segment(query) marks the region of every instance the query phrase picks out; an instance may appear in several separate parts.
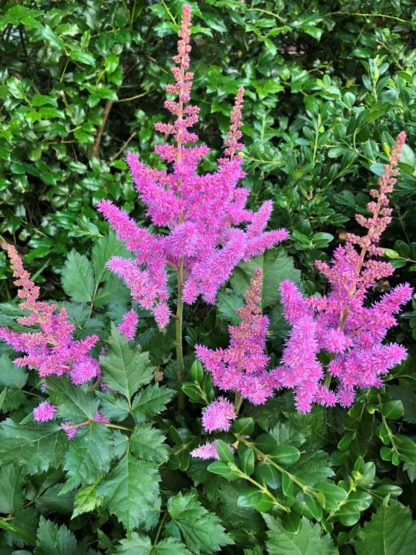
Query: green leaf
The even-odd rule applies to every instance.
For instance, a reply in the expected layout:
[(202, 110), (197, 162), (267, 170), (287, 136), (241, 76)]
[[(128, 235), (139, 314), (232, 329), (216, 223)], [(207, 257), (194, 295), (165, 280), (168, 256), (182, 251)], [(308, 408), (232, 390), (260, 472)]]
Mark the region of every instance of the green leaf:
[(274, 460), (280, 464), (288, 466), (293, 464), (299, 460), (300, 456), (300, 451), (296, 447), (288, 445), (278, 445), (273, 451), (271, 456)]
[(102, 497), (97, 495), (97, 482), (82, 487), (77, 493), (74, 500), (74, 508), (71, 519), (83, 514), (92, 511), (101, 505), (103, 500)]
[(159, 487), (158, 483), (160, 479), (157, 467), (154, 463), (140, 460), (127, 453), (116, 466), (108, 478), (99, 485), (97, 495), (104, 497), (104, 505), (129, 531), (139, 526), (146, 530), (151, 529), (158, 522), (160, 507)]
[(411, 148), (406, 143), (403, 147), (402, 154), (400, 160), (403, 163), (409, 165), (409, 166), (414, 167), (415, 163), (415, 155)]
[(229, 322), (233, 325), (238, 325), (241, 320), (236, 311), (244, 305), (244, 301), (242, 297), (233, 293), (226, 292), (221, 290), (218, 295), (217, 308), (219, 314), (222, 319)]
[(207, 470), (212, 473), (219, 475), (230, 481), (236, 480), (236, 479), (240, 478), (240, 474), (235, 472), (230, 468), (228, 464), (222, 461), (216, 461), (209, 464)]
[(79, 429), (74, 439), (70, 441), (69, 447), (66, 453), (64, 468), (70, 478), (69, 482), (72, 490), (82, 484), (82, 485), (94, 482), (99, 474), (108, 472), (113, 455), (112, 451), (111, 432), (106, 426), (98, 423), (92, 423)]
[(57, 48), (57, 49), (62, 50), (65, 46), (65, 45), (64, 41), (53, 32), (51, 28), (47, 25), (45, 25), (42, 29), (41, 33), (43, 38), (50, 44)]
[(91, 66), (95, 66), (96, 61), (94, 57), (91, 53), (84, 51), (79, 47), (72, 47), (71, 51), (69, 53), (69, 57), (73, 60), (80, 63)]
[(46, 489), (40, 496), (36, 498), (35, 502), (37, 510), (43, 514), (56, 512), (60, 514), (69, 515), (72, 513), (74, 501), (74, 494), (72, 491), (67, 493), (62, 491), (62, 483), (55, 483), (54, 485)]
[(37, 532), (37, 541), (35, 551), (35, 555), (74, 555), (77, 551), (77, 543), (74, 534), (64, 525), (59, 526), (51, 521), (41, 516)]
[(100, 391), (96, 393), (100, 400), (100, 412), (111, 420), (118, 422), (121, 422), (127, 418), (129, 414), (129, 407), (127, 401), (123, 398), (118, 395), (108, 392), (104, 392)]
[(8, 418), (0, 424), (0, 462), (3, 464), (11, 463), (16, 464), (16, 461), (30, 473), (34, 473), (47, 470), (50, 466), (55, 467), (61, 464), (65, 450), (67, 446), (67, 441), (60, 427), (55, 423), (32, 423), (21, 425), (17, 424)]
[(270, 464), (263, 461), (257, 464), (255, 469), (255, 473), (256, 479), (259, 483), (265, 484), (271, 488), (275, 489), (279, 487), (281, 483), (281, 477), (279, 472)]
[(414, 548), (416, 543), (416, 522), (412, 520), (410, 509), (399, 503), (395, 503), (387, 506), (382, 505), (372, 517), (358, 533), (358, 540), (355, 544), (357, 555), (408, 555), (414, 552)]
[(0, 358), (0, 384), (9, 387), (19, 389), (23, 388), (27, 381), (27, 373), (24, 368), (14, 365), (6, 355), (2, 355)]
[(15, 465), (7, 465), (0, 468), (0, 513), (7, 514), (17, 512), (15, 511), (23, 506), (23, 499), (22, 482), (19, 468)]
[(238, 418), (234, 423), (232, 428), (235, 433), (241, 435), (250, 435), (253, 433), (254, 429), (254, 422), (252, 418), (250, 417), (241, 417), (243, 418)]
[(168, 450), (166, 444), (164, 443), (165, 437), (160, 430), (153, 428), (149, 425), (141, 425), (135, 427), (130, 439), (131, 449), (132, 453), (138, 457), (150, 461), (163, 462), (168, 459)]
[(127, 257), (128, 254), (122, 242), (118, 240), (114, 232), (110, 232), (108, 235), (99, 239), (95, 243), (92, 250), (92, 262), (94, 270), (95, 282), (100, 283), (104, 280), (113, 275), (106, 267), (107, 262), (114, 256), (118, 255)]
[(218, 439), (215, 443), (217, 452), (220, 459), (222, 461), (226, 463), (232, 463), (234, 462), (234, 458), (233, 453), (228, 444), (223, 441)]
[(282, 280), (289, 279), (295, 282), (299, 282), (300, 278), (300, 274), (299, 270), (295, 269), (293, 259), (280, 249), (267, 250), (264, 255), (253, 258), (250, 261), (242, 263), (234, 270), (231, 280), (231, 284), (235, 291), (241, 295), (245, 293), (249, 286), (250, 280), (256, 268), (260, 267), (263, 271), (262, 302), (262, 307), (266, 308), (275, 304), (279, 298), (279, 285)]
[(404, 409), (403, 404), (401, 400), (391, 400), (386, 402), (382, 406), (382, 413), (384, 417), (392, 420), (396, 420), (400, 418), (404, 415)]
[(264, 493), (254, 488), (245, 488), (240, 492), (240, 496), (238, 497), (237, 504), (240, 507), (249, 508), (253, 508), (260, 512), (265, 512), (271, 509), (274, 505), (273, 500)]
[(69, 254), (66, 260), (62, 273), (62, 286), (66, 294), (70, 296), (74, 301), (83, 302), (91, 302), (94, 291), (94, 277), (92, 264), (85, 256), (80, 254), (73, 250)]
[(291, 467), (290, 472), (307, 485), (312, 486), (319, 482), (322, 482), (334, 475), (334, 472), (330, 466), (329, 454), (320, 450), (309, 453), (304, 453), (296, 463)]
[(137, 422), (143, 422), (145, 419), (161, 413), (175, 394), (175, 391), (165, 386), (161, 386), (157, 383), (150, 385), (143, 389), (134, 397), (132, 407), (132, 413)]
[(113, 324), (111, 336), (109, 340), (109, 348), (104, 356), (99, 358), (104, 368), (103, 380), (109, 387), (125, 396), (129, 402), (140, 387), (147, 384), (153, 379), (154, 373), (154, 369), (150, 364), (148, 353), (142, 353), (139, 346), (134, 347), (129, 340), (120, 333)]
[(315, 485), (315, 488), (324, 494), (324, 508), (328, 511), (333, 511), (337, 510), (342, 503), (347, 499), (348, 495), (346, 491), (340, 487), (332, 483), (328, 482), (320, 482)]
[(134, 531), (127, 540), (121, 540), (120, 545), (115, 553), (122, 555), (191, 555), (191, 553), (182, 542), (175, 538), (171, 537), (163, 539), (154, 545), (149, 537), (140, 535)]
[(79, 386), (74, 385), (66, 378), (60, 378), (52, 377), (48, 379), (48, 393), (52, 402), (58, 406), (59, 415), (64, 419), (77, 423), (88, 419), (92, 419), (97, 411), (98, 405), (98, 400)]
[[(222, 547), (233, 543), (221, 525), (218, 517), (214, 514), (207, 511), (200, 503), (194, 493), (184, 494), (180, 493), (168, 500), (168, 511), (173, 522), (166, 526), (172, 531), (179, 529), (182, 536), (189, 550), (195, 553), (215, 553)], [(175, 536), (178, 534), (171, 534)]]
[(336, 555), (338, 552), (334, 546), (330, 536), (326, 534), (319, 524), (314, 524), (303, 517), (296, 533), (289, 532), (283, 526), (280, 520), (269, 515), (263, 515), (268, 527), (267, 536), (269, 540), (266, 542), (267, 548), (268, 555)]

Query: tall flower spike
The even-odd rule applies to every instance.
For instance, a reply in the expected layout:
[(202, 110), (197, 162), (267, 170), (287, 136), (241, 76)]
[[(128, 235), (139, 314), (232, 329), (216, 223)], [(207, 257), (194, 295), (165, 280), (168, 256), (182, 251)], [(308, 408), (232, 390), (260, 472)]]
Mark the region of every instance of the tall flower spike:
[(190, 104), (193, 74), (190, 70), (190, 51), (191, 11), (189, 5), (184, 4), (177, 53), (173, 58), (172, 72), (175, 82), (166, 86), (167, 93), (174, 96), (165, 102), (165, 107), (173, 116), (173, 123), (156, 122), (155, 129), (174, 141), (156, 145), (155, 152), (167, 164), (167, 169), (154, 169), (146, 167), (132, 152), (128, 153), (127, 159), (137, 191), (154, 226), (168, 228), (161, 232), (152, 234), (136, 225), (127, 214), (108, 201), (98, 202), (98, 208), (134, 256), (128, 260), (116, 258), (109, 262), (109, 267), (120, 276), (131, 290), (133, 299), (142, 307), (151, 311), (159, 327), (165, 327), (169, 321), (168, 270), (174, 270), (181, 281), (180, 291), (184, 302), (191, 304), (200, 296), (208, 303), (214, 303), (219, 289), (224, 285), (239, 262), (260, 254), (288, 237), (287, 230), (265, 231), (271, 212), (271, 203), (265, 202), (257, 213), (246, 208), (249, 190), (237, 187), (239, 180), (245, 176), (242, 166), (243, 158), (236, 153), (243, 148), (241, 137), (243, 89), (239, 88), (231, 118), (231, 125), (224, 144), (226, 156), (218, 159), (217, 171), (203, 175), (198, 172), (199, 161), (208, 154), (209, 148), (203, 144), (196, 144), (199, 136), (190, 130), (198, 121), (199, 108)]
[[(75, 340), (72, 335), (76, 327), (69, 322), (65, 308), (58, 310), (57, 305), (39, 301), (39, 288), (31, 282), (30, 275), (24, 268), (21, 258), (13, 246), (8, 245), (7, 250), (12, 266), (19, 297), (24, 300), (19, 307), (29, 311), (28, 315), (17, 319), (17, 323), (28, 327), (28, 331), (13, 331), (6, 328), (0, 328), (0, 338), (25, 355), (18, 358), (14, 361), (16, 365), (37, 369), (39, 376), (44, 377), (52, 375), (61, 376), (67, 373), (74, 384), (81, 384), (99, 375), (100, 369), (97, 361), (90, 356), (90, 352), (98, 340), (98, 336), (92, 335), (80, 340)], [(37, 330), (33, 331), (33, 326), (37, 326)], [(40, 408), (39, 415), (43, 414)]]
[[(368, 292), (379, 279), (390, 276), (394, 270), (391, 264), (371, 258), (384, 253), (379, 246), (381, 235), (391, 220), (391, 210), (388, 196), (393, 190), (397, 175), (397, 167), (406, 138), (403, 131), (398, 136), (390, 155), (389, 164), (385, 165), (385, 174), (378, 179), (378, 189), (372, 189), (370, 193), (373, 199), (367, 206), (371, 216), (367, 218), (359, 214), (356, 218), (358, 223), (368, 230), (365, 236), (348, 234), (346, 244), (335, 249), (331, 265), (320, 261), (315, 264), (328, 280), (331, 286), (331, 292), (321, 297), (304, 298), (293, 283), (283, 282), (280, 288), (285, 317), (292, 325), (292, 331), (283, 354), (282, 365), (272, 373), (278, 387), (294, 388), (296, 404), (299, 411), (308, 412), (312, 403), (331, 405), (337, 402), (343, 407), (352, 405), (358, 388), (381, 387), (381, 377), (406, 357), (406, 349), (398, 344), (383, 344), (387, 331), (398, 323), (393, 315), (412, 297), (412, 289), (409, 284), (398, 285), (371, 306), (364, 305)], [(325, 370), (317, 356), (321, 350), (330, 354), (330, 361)], [(328, 388), (332, 379), (336, 381), (335, 389)]]
[(273, 373), (266, 370), (269, 358), (265, 353), (266, 334), (269, 323), (268, 317), (263, 315), (260, 307), (261, 301), (262, 269), (258, 268), (255, 272), (245, 296), (245, 306), (236, 311), (241, 318), (241, 323), (237, 326), (229, 326), (230, 343), (228, 348), (212, 350), (200, 345), (196, 347), (196, 355), (212, 375), (214, 384), (222, 390), (238, 392), (244, 398), (255, 404), (262, 404), (273, 395)]

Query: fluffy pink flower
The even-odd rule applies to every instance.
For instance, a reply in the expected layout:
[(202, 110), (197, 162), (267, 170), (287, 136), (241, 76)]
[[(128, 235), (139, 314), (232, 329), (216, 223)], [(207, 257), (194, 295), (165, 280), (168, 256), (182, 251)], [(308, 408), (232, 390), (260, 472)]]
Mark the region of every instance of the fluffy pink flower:
[(64, 430), (68, 440), (71, 440), (76, 436), (78, 428), (77, 426), (73, 425), (69, 422), (66, 421), (61, 424), (61, 428)]
[(70, 373), (71, 380), (74, 384), (79, 385), (84, 383), (100, 375), (100, 368), (98, 362), (94, 359), (90, 358), (86, 358), (77, 362), (72, 366)]
[(98, 363), (90, 356), (90, 352), (98, 340), (98, 336), (92, 335), (80, 340), (75, 340), (72, 335), (76, 327), (69, 321), (65, 308), (58, 310), (57, 304), (50, 304), (38, 300), (39, 288), (31, 282), (29, 273), (24, 269), (21, 258), (13, 246), (9, 245), (6, 248), (12, 265), (15, 285), (19, 288), (18, 295), (24, 301), (20, 304), (21, 308), (28, 311), (28, 315), (17, 319), (18, 323), (27, 327), (27, 331), (13, 331), (6, 328), (0, 328), (0, 338), (25, 355), (14, 360), (16, 365), (37, 369), (40, 377), (69, 375), (74, 383), (83, 383), (91, 379), (99, 374)]
[[(214, 303), (219, 289), (224, 285), (239, 262), (260, 254), (287, 238), (288, 232), (284, 229), (265, 231), (271, 214), (272, 202), (265, 202), (256, 213), (246, 208), (249, 191), (237, 185), (245, 175), (242, 166), (243, 159), (238, 153), (243, 147), (241, 140), (243, 89), (238, 90), (231, 116), (231, 124), (224, 143), (224, 156), (218, 159), (217, 171), (203, 175), (198, 169), (199, 161), (210, 152), (206, 145), (195, 145), (198, 135), (190, 130), (198, 121), (199, 108), (190, 104), (193, 73), (189, 71), (191, 47), (190, 43), (191, 15), (190, 7), (184, 4), (178, 43), (172, 71), (174, 83), (166, 86), (167, 92), (175, 98), (165, 101), (165, 108), (171, 113), (173, 121), (169, 123), (159, 122), (155, 125), (157, 131), (173, 139), (172, 143), (156, 145), (155, 152), (166, 164), (166, 169), (151, 169), (140, 161), (135, 154), (128, 152), (127, 159), (137, 191), (156, 230), (154, 234), (137, 226), (124, 211), (105, 200), (98, 203), (98, 209), (109, 222), (134, 256), (130, 259), (114, 258), (109, 262), (109, 267), (122, 278), (131, 291), (133, 299), (143, 308), (151, 311), (159, 327), (163, 328), (168, 324), (170, 315), (168, 307), (169, 294), (167, 286), (169, 268), (175, 271), (184, 279), (183, 300), (190, 305), (200, 296), (208, 303)], [(157, 234), (157, 226), (168, 228)]]
[(106, 424), (110, 423), (110, 420), (99, 412), (96, 412), (94, 416), (93, 417), (93, 422), (99, 423)]
[(131, 341), (134, 339), (136, 333), (138, 322), (138, 317), (137, 312), (133, 309), (132, 309), (126, 313), (123, 318), (122, 323), (118, 326), (118, 330), (128, 339)]
[(208, 442), (191, 451), (191, 456), (195, 458), (199, 458), (203, 460), (215, 459), (218, 460), (219, 458), (215, 444), (215, 442)]
[(34, 420), (40, 422), (44, 422), (52, 420), (55, 418), (57, 409), (54, 405), (50, 404), (48, 401), (44, 401), (33, 410), (33, 414)]
[[(400, 133), (392, 150), (389, 163), (385, 167), (385, 174), (378, 180), (378, 189), (371, 190), (372, 201), (367, 205), (370, 217), (357, 216), (358, 223), (368, 230), (365, 236), (348, 234), (346, 245), (336, 248), (331, 264), (319, 260), (316, 265), (329, 281), (331, 288), (329, 293), (321, 297), (304, 298), (293, 283), (283, 282), (280, 288), (285, 317), (292, 325), (292, 331), (284, 351), (282, 365), (272, 373), (278, 387), (294, 388), (297, 408), (304, 412), (310, 411), (312, 403), (330, 406), (337, 402), (343, 407), (352, 405), (358, 388), (380, 387), (382, 383), (381, 377), (407, 356), (405, 348), (396, 344), (382, 345), (388, 330), (397, 324), (394, 314), (412, 297), (412, 288), (407, 284), (397, 286), (370, 307), (366, 301), (367, 294), (377, 281), (393, 274), (393, 268), (391, 264), (371, 258), (384, 253), (378, 245), (382, 234), (391, 219), (388, 196), (392, 191), (396, 180), (398, 163), (405, 140), (405, 133)], [(321, 350), (332, 355), (325, 369), (317, 357)], [(326, 373), (328, 384), (332, 378), (336, 381), (334, 391), (323, 384)]]
[(209, 433), (216, 431), (227, 431), (230, 429), (232, 421), (237, 417), (232, 403), (223, 397), (219, 397), (216, 401), (211, 402), (203, 411), (202, 422), (204, 429)]
[(239, 393), (253, 404), (262, 404), (273, 395), (274, 382), (273, 374), (267, 371), (269, 358), (265, 353), (266, 334), (269, 323), (268, 318), (262, 314), (260, 306), (261, 301), (262, 269), (256, 269), (245, 297), (245, 306), (236, 311), (241, 318), (241, 323), (237, 326), (229, 326), (230, 343), (228, 348), (212, 350), (200, 345), (196, 346), (196, 355), (211, 374), (215, 385), (225, 391), (234, 391)]

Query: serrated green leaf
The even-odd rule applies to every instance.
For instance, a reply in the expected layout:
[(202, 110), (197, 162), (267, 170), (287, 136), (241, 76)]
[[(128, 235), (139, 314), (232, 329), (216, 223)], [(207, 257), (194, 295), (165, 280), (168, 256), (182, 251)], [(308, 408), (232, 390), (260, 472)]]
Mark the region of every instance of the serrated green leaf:
[(97, 482), (82, 487), (76, 494), (74, 501), (74, 509), (71, 518), (74, 518), (82, 514), (92, 511), (101, 505), (103, 500), (102, 497), (97, 495)]
[(135, 427), (130, 439), (131, 450), (133, 454), (139, 458), (150, 461), (163, 462), (168, 459), (168, 450), (166, 444), (164, 443), (165, 437), (160, 430), (153, 428), (149, 425), (140, 425)]
[(147, 384), (153, 379), (154, 373), (154, 368), (150, 365), (149, 354), (141, 352), (140, 346), (133, 346), (113, 325), (111, 336), (109, 340), (109, 348), (104, 356), (99, 358), (104, 368), (103, 379), (106, 384), (112, 389), (124, 395), (129, 402), (140, 387)]
[(330, 466), (330, 462), (329, 455), (323, 451), (314, 452), (302, 454), (299, 460), (290, 468), (290, 472), (307, 485), (312, 486), (319, 482), (322, 482), (334, 475), (334, 472)]
[(173, 530), (178, 528), (188, 548), (194, 553), (215, 553), (222, 547), (233, 543), (222, 527), (219, 519), (216, 515), (207, 511), (200, 503), (194, 493), (184, 494), (180, 493), (168, 499), (168, 511), (173, 521), (167, 526)]
[(112, 450), (111, 431), (105, 426), (98, 423), (90, 423), (89, 425), (81, 427), (78, 431), (76, 436), (70, 443), (67, 451), (65, 455), (65, 462), (64, 467), (69, 477), (69, 482), (72, 490), (82, 484), (82, 485), (94, 482), (99, 474), (108, 472), (110, 466), (110, 462), (113, 456)]
[(111, 420), (113, 421), (120, 422), (126, 419), (129, 414), (129, 407), (127, 401), (123, 398), (118, 395), (113, 393), (100, 391), (96, 393), (100, 400), (100, 412)]
[(280, 520), (269, 515), (263, 515), (268, 527), (267, 536), (269, 540), (266, 542), (267, 548), (268, 555), (336, 555), (338, 552), (334, 546), (329, 535), (324, 533), (324, 531), (319, 524), (314, 524), (303, 517), (296, 533), (289, 532), (283, 526)]
[(18, 463), (25, 468), (27, 472), (32, 473), (47, 470), (50, 466), (55, 467), (62, 463), (64, 453), (67, 446), (67, 441), (64, 434), (57, 423), (32, 423), (21, 425), (17, 424), (8, 418), (0, 424), (0, 462), (3, 464), (20, 462)]
[(64, 419), (76, 423), (84, 421), (88, 419), (92, 419), (97, 411), (98, 405), (98, 400), (79, 386), (72, 384), (68, 379), (51, 377), (48, 381), (48, 393), (51, 400), (58, 408), (59, 415)]
[(397, 502), (388, 506), (382, 505), (372, 517), (358, 533), (358, 539), (354, 545), (358, 555), (408, 555), (414, 552), (414, 548), (416, 543), (416, 522), (412, 519), (410, 509)]
[(132, 413), (137, 422), (143, 422), (145, 419), (161, 413), (176, 393), (172, 390), (165, 386), (161, 386), (157, 383), (150, 385), (143, 389), (134, 397), (132, 405)]
[(138, 459), (127, 453), (115, 467), (109, 477), (101, 483), (96, 493), (103, 498), (104, 506), (124, 525), (127, 530), (140, 526), (145, 530), (150, 530), (158, 521), (160, 508), (159, 483), (160, 478), (156, 464)]
[(37, 539), (35, 551), (35, 555), (74, 555), (77, 551), (77, 542), (73, 533), (64, 525), (59, 526), (53, 522), (42, 517), (41, 515), (37, 532)]
[(91, 302), (94, 291), (94, 278), (93, 267), (90, 261), (85, 256), (80, 254), (73, 250), (69, 254), (66, 260), (62, 273), (62, 286), (66, 294), (70, 296), (74, 301), (83, 302)]
[(70, 515), (72, 513), (74, 500), (74, 492), (62, 493), (62, 483), (57, 483), (47, 489), (35, 500), (37, 511), (44, 513), (57, 513), (66, 515)]
[(130, 537), (124, 540), (121, 540), (120, 545), (117, 549), (116, 553), (120, 555), (191, 555), (191, 553), (182, 542), (175, 538), (170, 537), (159, 541), (155, 546), (149, 537), (133, 532)]

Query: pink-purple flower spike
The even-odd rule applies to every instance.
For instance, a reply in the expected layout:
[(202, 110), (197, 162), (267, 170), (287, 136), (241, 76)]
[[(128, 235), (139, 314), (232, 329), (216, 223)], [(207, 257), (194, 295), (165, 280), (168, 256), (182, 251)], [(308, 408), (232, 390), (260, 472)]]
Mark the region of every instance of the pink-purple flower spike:
[[(58, 309), (57, 305), (39, 301), (39, 288), (30, 281), (30, 275), (24, 268), (21, 259), (14, 246), (8, 245), (6, 247), (13, 269), (14, 283), (19, 288), (18, 295), (24, 301), (19, 305), (23, 309), (30, 311), (28, 315), (17, 319), (17, 323), (28, 327), (28, 331), (13, 331), (6, 328), (0, 328), (0, 339), (11, 345), (16, 350), (26, 354), (16, 359), (14, 363), (19, 366), (25, 366), (36, 369), (40, 377), (68, 375), (74, 384), (81, 384), (92, 379), (100, 374), (100, 368), (96, 360), (91, 357), (90, 352), (98, 340), (97, 335), (92, 335), (80, 340), (76, 340), (72, 337), (76, 326), (69, 322), (65, 308)], [(38, 326), (38, 331), (33, 331), (33, 326)]]
[(224, 391), (232, 391), (237, 392), (244, 398), (257, 405), (265, 403), (267, 399), (274, 395), (272, 374), (267, 369), (269, 358), (265, 352), (267, 330), (269, 323), (268, 316), (262, 315), (261, 306), (262, 269), (258, 268), (255, 272), (245, 296), (245, 306), (236, 311), (241, 318), (241, 323), (237, 326), (229, 326), (230, 343), (228, 348), (212, 350), (199, 344), (196, 348), (196, 355), (213, 377), (214, 384)]
[[(381, 235), (391, 220), (388, 194), (392, 192), (396, 180), (398, 163), (406, 137), (403, 131), (398, 136), (391, 152), (389, 164), (385, 165), (385, 174), (378, 180), (378, 189), (371, 190), (372, 201), (367, 206), (371, 216), (367, 218), (361, 215), (356, 217), (358, 223), (368, 230), (364, 237), (348, 233), (346, 245), (336, 248), (331, 264), (319, 261), (315, 264), (328, 280), (331, 286), (331, 292), (321, 297), (304, 298), (293, 283), (287, 281), (282, 283), (280, 288), (285, 317), (293, 326), (284, 352), (281, 366), (272, 373), (277, 386), (295, 389), (295, 401), (299, 411), (308, 412), (313, 404), (330, 405), (337, 403), (346, 408), (353, 403), (357, 389), (382, 386), (381, 377), (406, 358), (406, 348), (397, 344), (383, 344), (387, 331), (398, 323), (393, 315), (412, 297), (412, 289), (409, 284), (399, 285), (370, 306), (365, 305), (367, 294), (377, 281), (391, 275), (394, 269), (389, 263), (370, 258), (384, 253), (378, 245)], [(331, 355), (326, 371), (317, 356), (322, 349)], [(336, 381), (336, 389), (328, 388), (332, 378)], [(358, 252), (354, 245), (360, 247)]]
[(131, 259), (113, 258), (108, 266), (122, 278), (131, 291), (133, 299), (142, 307), (152, 312), (160, 329), (168, 324), (170, 316), (168, 303), (169, 297), (167, 286), (169, 269), (180, 271), (184, 281), (183, 300), (190, 305), (200, 296), (208, 303), (214, 303), (219, 289), (229, 278), (233, 270), (239, 262), (260, 254), (288, 237), (287, 230), (265, 231), (272, 209), (272, 202), (265, 202), (257, 213), (245, 208), (249, 190), (237, 187), (239, 180), (245, 176), (239, 151), (243, 148), (241, 137), (243, 98), (244, 88), (239, 88), (231, 117), (231, 124), (224, 143), (224, 156), (218, 159), (218, 171), (202, 175), (198, 174), (198, 163), (210, 150), (205, 144), (196, 144), (199, 135), (189, 130), (198, 122), (199, 107), (189, 104), (193, 73), (189, 71), (191, 11), (186, 3), (183, 8), (182, 22), (179, 34), (178, 53), (173, 57), (174, 65), (172, 69), (174, 83), (167, 86), (167, 92), (175, 98), (165, 101), (165, 107), (174, 117), (173, 123), (157, 123), (155, 127), (157, 131), (173, 138), (173, 144), (166, 143), (156, 146), (155, 151), (172, 169), (152, 169), (140, 162), (136, 155), (130, 152), (127, 158), (137, 191), (154, 225), (168, 228), (169, 233), (153, 234), (137, 226), (125, 212), (106, 200), (98, 202), (98, 209), (115, 229), (118, 237), (135, 256)]

